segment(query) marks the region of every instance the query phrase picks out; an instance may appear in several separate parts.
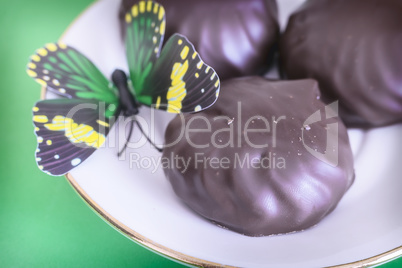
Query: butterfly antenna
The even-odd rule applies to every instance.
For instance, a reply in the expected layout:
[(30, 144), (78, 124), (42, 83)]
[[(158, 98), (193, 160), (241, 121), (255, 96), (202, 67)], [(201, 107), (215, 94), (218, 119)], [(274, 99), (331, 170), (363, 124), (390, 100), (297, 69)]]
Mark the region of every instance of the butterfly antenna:
[(120, 152), (118, 153), (118, 157), (120, 157), (124, 152), (127, 148), (129, 140), (130, 141), (133, 131), (134, 125), (134, 121), (136, 122), (135, 118), (134, 120), (131, 120), (130, 125), (130, 129), (129, 134), (124, 146)]
[(160, 148), (151, 140), (150, 139), (144, 132), (141, 126), (137, 120), (135, 120), (135, 122), (138, 127), (142, 133), (146, 138), (149, 143), (159, 152), (161, 153), (163, 152), (163, 148)]

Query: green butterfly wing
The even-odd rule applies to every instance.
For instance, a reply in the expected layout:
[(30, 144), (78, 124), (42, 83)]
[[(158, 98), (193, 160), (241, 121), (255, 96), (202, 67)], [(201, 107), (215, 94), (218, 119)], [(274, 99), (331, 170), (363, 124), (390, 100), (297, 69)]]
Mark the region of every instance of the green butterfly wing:
[(165, 30), (165, 12), (162, 6), (152, 1), (141, 1), (134, 5), (126, 15), (126, 41), (127, 59), (129, 64), (130, 76), (136, 97), (140, 103), (173, 113), (188, 113), (200, 111), (209, 107), (217, 100), (220, 88), (219, 78), (215, 71), (202, 60), (189, 40), (183, 36), (178, 34), (172, 35), (161, 51)]
[(213, 69), (202, 61), (199, 55), (195, 50), (193, 45), (188, 41), (186, 37), (175, 33), (166, 43), (158, 59), (152, 72), (147, 78), (145, 82), (145, 87), (150, 90), (146, 92), (152, 100), (154, 107), (158, 109), (165, 110), (172, 113), (189, 113), (201, 111), (209, 107), (215, 103), (219, 95), (220, 87), (219, 77)]
[(29, 62), (27, 68), (28, 75), (35, 79), (40, 84), (46, 87), (53, 92), (61, 96), (78, 99), (92, 99), (116, 105), (118, 103), (117, 90), (105, 77), (91, 61), (75, 49), (62, 43), (51, 43), (42, 48), (38, 49)]
[(135, 94), (139, 101), (150, 106), (150, 99), (143, 98), (145, 91), (150, 90), (145, 87), (145, 79), (151, 72), (160, 53), (165, 32), (165, 10), (160, 4), (150, 1), (140, 1), (139, 3), (134, 5), (125, 17), (127, 29), (126, 42), (125, 40), (127, 58), (132, 85), (135, 91)]
[(43, 86), (62, 97), (58, 99), (39, 101), (33, 109), (33, 122), (35, 126), (35, 132), (37, 136), (38, 146), (36, 153), (36, 160), (40, 169), (45, 172), (52, 175), (63, 175), (87, 159), (95, 150), (103, 145), (107, 135), (114, 122), (113, 117), (119, 110), (119, 106), (116, 88), (108, 81), (92, 62), (75, 49), (60, 43), (51, 43), (36, 51), (28, 64), (27, 73)]

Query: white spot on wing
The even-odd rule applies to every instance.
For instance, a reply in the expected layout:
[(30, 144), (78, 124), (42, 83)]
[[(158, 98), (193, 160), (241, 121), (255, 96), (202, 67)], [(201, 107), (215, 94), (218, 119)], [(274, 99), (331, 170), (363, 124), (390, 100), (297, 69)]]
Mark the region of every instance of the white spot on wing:
[(72, 160), (71, 163), (72, 166), (76, 166), (80, 164), (81, 163), (81, 159), (80, 158), (76, 158)]

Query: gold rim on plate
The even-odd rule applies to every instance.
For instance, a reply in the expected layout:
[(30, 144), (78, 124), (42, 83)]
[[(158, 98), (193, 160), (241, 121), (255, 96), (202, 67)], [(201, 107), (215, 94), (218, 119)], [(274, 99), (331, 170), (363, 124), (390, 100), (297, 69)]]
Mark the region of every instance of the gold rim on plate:
[[(88, 205), (101, 217), (117, 230), (124, 235), (148, 249), (155, 251), (170, 259), (183, 262), (185, 263), (202, 267), (235, 267), (233, 266), (223, 265), (193, 257), (171, 249), (155, 242), (136, 232), (116, 219), (99, 206), (78, 184), (70, 173), (65, 176), (75, 190)], [(366, 259), (350, 263), (327, 267), (330, 268), (345, 268), (368, 267), (385, 263), (402, 256), (402, 246), (383, 253)]]
[[(187, 255), (164, 246), (155, 242), (140, 234), (123, 224), (103, 209), (83, 190), (70, 173), (65, 176), (73, 188), (90, 207), (102, 218), (113, 227), (128, 238), (150, 250), (160, 254), (170, 259), (189, 264), (202, 267), (234, 267), (232, 266), (224, 265), (197, 258)], [(402, 256), (402, 246), (401, 246), (394, 249), (369, 258), (349, 263), (329, 267), (334, 268), (345, 268), (368, 267), (383, 264), (398, 258), (398, 257)], [(81, 17), (98, 1), (95, 1), (82, 12), (73, 21), (67, 28), (60, 38), (61, 41), (64, 36), (75, 23)], [(42, 86), (41, 99), (44, 99), (46, 94), (46, 88)]]

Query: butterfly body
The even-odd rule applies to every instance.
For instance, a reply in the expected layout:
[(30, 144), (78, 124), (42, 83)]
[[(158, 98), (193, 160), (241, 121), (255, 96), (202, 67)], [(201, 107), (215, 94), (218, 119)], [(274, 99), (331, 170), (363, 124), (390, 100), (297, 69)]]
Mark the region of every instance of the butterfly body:
[[(49, 43), (35, 52), (27, 66), (27, 74), (50, 91), (58, 95), (60, 99), (51, 99), (38, 101), (33, 109), (33, 121), (38, 144), (36, 159), (39, 169), (51, 175), (63, 175), (86, 160), (93, 152), (104, 145), (108, 134), (113, 125), (115, 117), (121, 115), (128, 117), (137, 115), (141, 105), (172, 113), (194, 113), (210, 107), (218, 98), (220, 87), (219, 77), (211, 67), (204, 63), (189, 40), (184, 35), (174, 34), (162, 48), (166, 22), (164, 6), (152, 1), (139, 1), (126, 15), (127, 32), (125, 41), (127, 61), (129, 69), (128, 76), (124, 71), (114, 70), (110, 82), (91, 61), (77, 50), (62, 43)], [(137, 121), (137, 127), (141, 128)]]
[(129, 89), (127, 77), (124, 71), (118, 69), (113, 72), (112, 76), (112, 80), (114, 84), (117, 88), (119, 93), (119, 102), (120, 112), (121, 112), (123, 116), (127, 117), (131, 116), (136, 115), (139, 113), (139, 109), (140, 105), (133, 94), (132, 95)]

